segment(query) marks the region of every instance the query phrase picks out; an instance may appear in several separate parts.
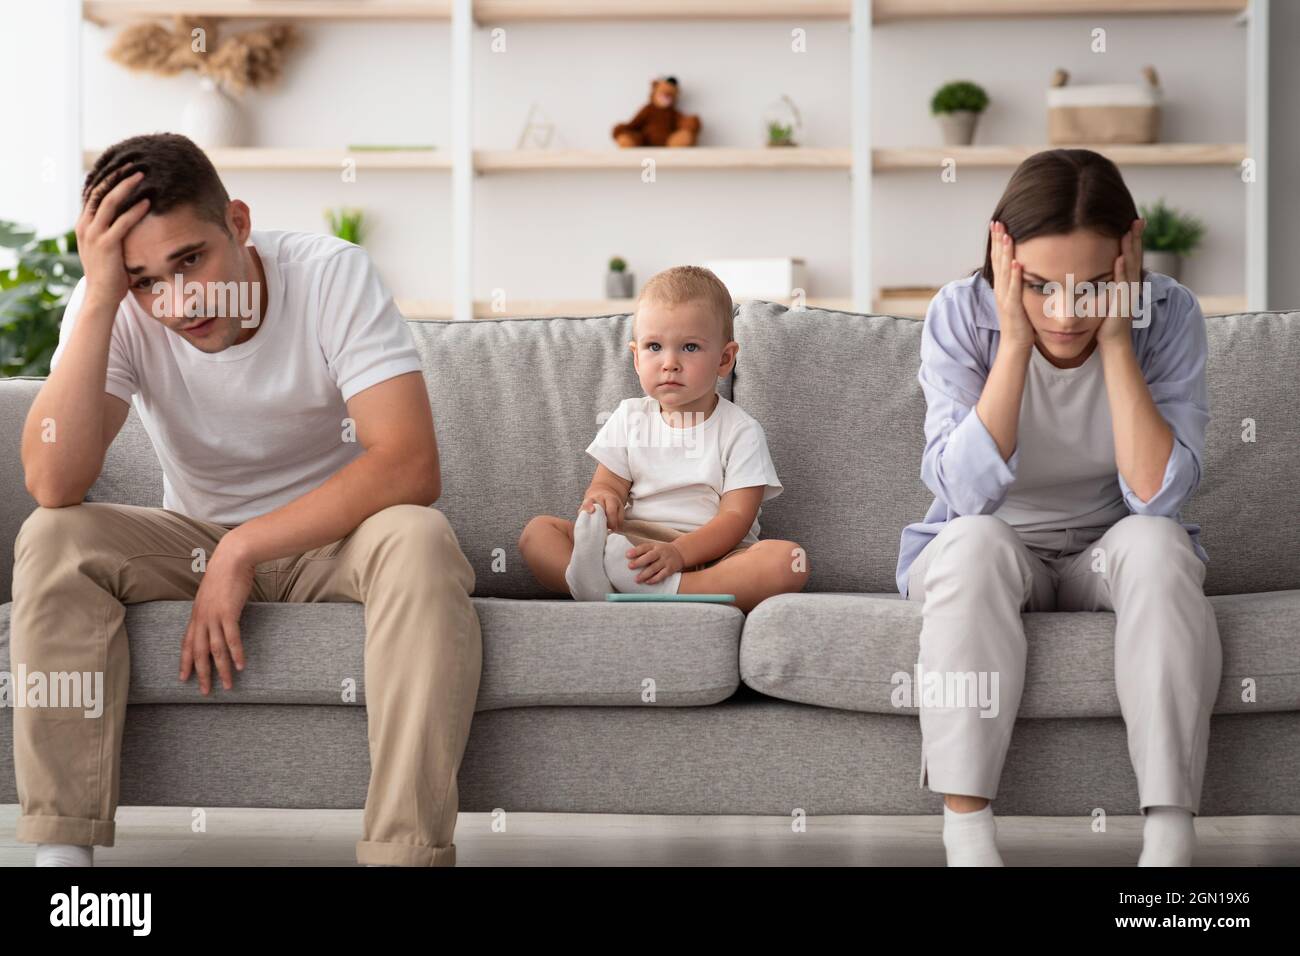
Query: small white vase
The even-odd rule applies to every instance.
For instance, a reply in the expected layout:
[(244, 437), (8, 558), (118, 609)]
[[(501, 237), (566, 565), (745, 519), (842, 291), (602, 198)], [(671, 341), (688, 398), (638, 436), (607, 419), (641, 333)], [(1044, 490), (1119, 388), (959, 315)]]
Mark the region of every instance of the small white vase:
[(237, 102), (209, 77), (202, 76), (198, 90), (185, 106), (181, 118), (182, 132), (199, 146), (205, 148), (235, 147), (245, 145), (245, 125), (243, 111)]

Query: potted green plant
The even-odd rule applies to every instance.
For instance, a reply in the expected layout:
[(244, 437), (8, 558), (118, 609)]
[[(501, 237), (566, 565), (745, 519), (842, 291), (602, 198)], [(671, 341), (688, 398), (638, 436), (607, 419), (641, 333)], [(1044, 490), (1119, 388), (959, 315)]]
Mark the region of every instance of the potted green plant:
[(627, 271), (627, 265), (624, 259), (616, 256), (609, 260), (605, 286), (607, 299), (628, 299), (633, 298), (634, 282), (634, 274)]
[(363, 216), (361, 209), (351, 208), (341, 208), (339, 209), (326, 209), (325, 213), (333, 235), (355, 244), (361, 244), (361, 224)]
[(987, 107), (989, 99), (984, 89), (977, 84), (965, 80), (946, 83), (933, 95), (931, 103), (932, 114), (939, 119), (945, 145), (970, 145), (973, 141), (976, 124), (979, 116)]
[(1195, 250), (1203, 238), (1205, 231), (1205, 224), (1198, 218), (1171, 208), (1161, 198), (1151, 206), (1142, 205), (1140, 212), (1146, 223), (1143, 235), (1143, 264), (1147, 268), (1179, 280), (1181, 272), (1182, 258)]
[(0, 220), (0, 247), (13, 250), (17, 260), (12, 267), (0, 270), (0, 376), (48, 376), (50, 359), (58, 343), (60, 324), (70, 295), (84, 273), (77, 251), (75, 232), (70, 231), (60, 237), (36, 238), (35, 230), (12, 222)]

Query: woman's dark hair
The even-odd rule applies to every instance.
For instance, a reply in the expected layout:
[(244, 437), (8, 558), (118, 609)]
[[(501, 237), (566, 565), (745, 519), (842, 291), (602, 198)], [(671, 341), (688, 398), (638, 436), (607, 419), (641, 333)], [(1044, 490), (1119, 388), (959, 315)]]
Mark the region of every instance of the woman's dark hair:
[(200, 218), (214, 222), (226, 232), (226, 213), (230, 200), (227, 192), (209, 158), (193, 141), (179, 134), (160, 133), (135, 136), (112, 145), (101, 154), (86, 177), (82, 193), (83, 203), (95, 187), (106, 180), (110, 180), (109, 190), (124, 175), (141, 170), (145, 175), (118, 208), (116, 215), (120, 215), (142, 198), (150, 198), (148, 213), (163, 214), (183, 205), (192, 205)]
[[(1118, 239), (1126, 233), (1139, 216), (1135, 203), (1116, 165), (1108, 158), (1091, 150), (1062, 148), (1038, 152), (1022, 162), (1012, 176), (990, 219), (1002, 222), (1014, 242), (1019, 243), (1038, 236), (1067, 234), (1081, 228)], [(986, 239), (984, 266), (979, 270), (990, 287), (994, 280), (991, 253), (992, 238), (990, 234)]]

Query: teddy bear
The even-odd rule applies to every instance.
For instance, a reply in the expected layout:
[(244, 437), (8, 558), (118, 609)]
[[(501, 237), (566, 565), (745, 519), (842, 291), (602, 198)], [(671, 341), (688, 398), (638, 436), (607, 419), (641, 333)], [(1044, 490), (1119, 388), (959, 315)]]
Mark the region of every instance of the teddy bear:
[(615, 125), (612, 135), (620, 147), (655, 146), (683, 147), (695, 145), (701, 125), (698, 117), (680, 113), (675, 106), (679, 91), (676, 77), (668, 76), (652, 79), (650, 100), (629, 123)]

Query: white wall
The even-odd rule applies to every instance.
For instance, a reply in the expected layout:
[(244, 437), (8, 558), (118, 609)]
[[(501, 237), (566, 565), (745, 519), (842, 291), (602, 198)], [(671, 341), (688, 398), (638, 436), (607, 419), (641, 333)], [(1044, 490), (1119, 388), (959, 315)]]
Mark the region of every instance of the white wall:
[[(655, 185), (642, 184), (638, 173), (510, 173), (476, 180), (475, 297), (487, 298), (500, 287), (512, 298), (600, 298), (605, 261), (623, 255), (641, 280), (671, 264), (718, 256), (789, 255), (807, 259), (811, 295), (849, 296), (849, 186), (847, 172), (661, 172)], [(763, 108), (785, 92), (803, 109), (807, 146), (848, 146), (848, 23), (769, 22), (509, 24), (504, 53), (491, 53), (490, 24), (475, 30), (475, 133), (478, 148), (513, 148), (530, 103), (537, 100), (557, 125), (562, 146), (610, 146), (609, 129), (644, 103), (649, 77), (674, 72), (683, 84), (683, 108), (702, 114), (707, 145), (758, 145)], [(1147, 61), (1157, 66), (1169, 101), (1164, 129), (1167, 140), (1239, 142), (1244, 138), (1245, 32), (1227, 16), (1171, 18), (1089, 17), (884, 24), (873, 35), (873, 134), (877, 145), (931, 145), (940, 140), (927, 106), (934, 89), (948, 79), (970, 78), (986, 86), (993, 100), (975, 142), (1041, 143), (1045, 138), (1044, 90), (1053, 68), (1063, 65), (1077, 81), (1128, 81)], [(260, 146), (339, 146), (358, 141), (449, 143), (448, 26), (428, 23), (307, 24), (282, 88), (248, 96)], [(361, 205), (371, 221), (367, 244), (398, 296), (446, 301), (450, 296), (449, 176), (435, 173), (365, 172), (351, 185), (332, 172), (244, 172), (225, 175), (231, 193), (250, 202), (258, 228), (324, 229), (324, 205)], [(931, 172), (881, 173), (874, 178), (874, 268), (877, 285), (940, 284), (978, 265), (986, 220), (1011, 170), (959, 170), (957, 184), (944, 184)], [(73, 52), (66, 25), (71, 0), (40, 5), (3, 0), (7, 26), (18, 15), (21, 28), (0, 38), (0, 65), (27, 121), (6, 124), (0, 164), (0, 215), (57, 228), (83, 173), (62, 170), (52, 183), (39, 179), (44, 156), (71, 156), (69, 116), (28, 103), (20, 94), (34, 71), (57, 88), (40, 100), (60, 102), (57, 85)], [(1139, 203), (1163, 196), (1207, 219), (1206, 247), (1187, 263), (1185, 282), (1206, 294), (1238, 294), (1244, 289), (1244, 202), (1235, 168), (1126, 170)], [(134, 75), (104, 57), (113, 28), (82, 26), (84, 143), (95, 148), (136, 133), (176, 128), (195, 78)], [(1090, 53), (1090, 29), (1106, 27), (1109, 53)], [(791, 52), (790, 28), (807, 28), (807, 53)], [(1295, 32), (1300, 25), (1275, 14), (1274, 29)]]

